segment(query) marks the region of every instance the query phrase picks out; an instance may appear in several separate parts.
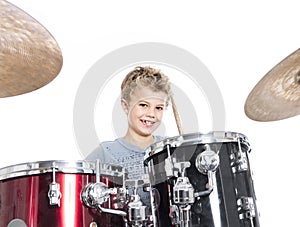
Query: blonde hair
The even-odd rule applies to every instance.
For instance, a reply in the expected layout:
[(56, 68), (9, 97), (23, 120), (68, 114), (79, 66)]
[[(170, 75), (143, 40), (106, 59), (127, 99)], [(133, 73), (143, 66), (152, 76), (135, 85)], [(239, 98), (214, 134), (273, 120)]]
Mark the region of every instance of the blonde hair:
[(128, 102), (130, 101), (130, 98), (133, 93), (137, 87), (147, 87), (151, 89), (156, 92), (165, 92), (167, 96), (167, 105), (171, 94), (171, 88), (169, 80), (169, 78), (160, 71), (160, 70), (152, 68), (148, 66), (144, 67), (138, 66), (139, 67), (135, 67), (132, 71), (127, 74), (123, 81), (121, 85), (121, 97)]
[(171, 100), (173, 112), (177, 126), (179, 134), (182, 135), (183, 133), (182, 127), (178, 111), (173, 98), (173, 94), (171, 90), (171, 86), (168, 77), (159, 70), (152, 68), (148, 66), (144, 67), (140, 66), (137, 66), (130, 72), (126, 75), (121, 85), (121, 98), (129, 102), (130, 98), (134, 91), (138, 87), (148, 87), (152, 89), (156, 92), (157, 91), (161, 91), (166, 93), (167, 97), (166, 104), (167, 107), (169, 100)]

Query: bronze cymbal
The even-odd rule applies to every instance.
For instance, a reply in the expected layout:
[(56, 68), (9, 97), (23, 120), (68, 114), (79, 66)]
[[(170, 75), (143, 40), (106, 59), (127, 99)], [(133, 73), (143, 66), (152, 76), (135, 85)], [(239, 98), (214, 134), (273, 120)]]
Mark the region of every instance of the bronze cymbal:
[(52, 81), (59, 73), (62, 67), (62, 56), (61, 51), (56, 41), (48, 31), (39, 23), (33, 18), (25, 12), (12, 4), (4, 0), (0, 0), (0, 98), (14, 96), (30, 92), (40, 88)]
[(274, 121), (289, 118), (300, 114), (300, 49), (298, 49), (285, 58), (267, 73), (255, 86), (247, 98), (244, 109), (246, 114), (250, 119), (258, 121)]

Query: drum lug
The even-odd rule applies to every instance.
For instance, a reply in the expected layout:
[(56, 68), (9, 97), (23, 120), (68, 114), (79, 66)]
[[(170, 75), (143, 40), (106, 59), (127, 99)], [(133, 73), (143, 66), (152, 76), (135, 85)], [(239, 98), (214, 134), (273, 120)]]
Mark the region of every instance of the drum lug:
[(247, 171), (248, 169), (248, 165), (246, 152), (242, 150), (241, 143), (240, 139), (239, 141), (238, 139), (238, 150), (233, 149), (233, 151), (230, 156), (232, 169), (233, 173), (237, 173)]
[(51, 183), (49, 186), (48, 196), (49, 198), (49, 204), (51, 205), (55, 205), (60, 206), (60, 201), (61, 195), (60, 188), (60, 184), (56, 183)]
[(173, 194), (174, 196), (173, 201), (176, 206), (172, 205), (171, 205), (170, 209), (171, 211), (170, 216), (173, 222), (173, 224), (177, 224), (182, 223), (184, 227), (186, 224), (190, 222), (191, 215), (190, 211), (191, 205), (189, 204), (193, 204), (195, 200), (194, 193), (194, 189), (191, 183), (190, 182), (188, 177), (178, 177), (176, 183), (173, 188)]
[(239, 217), (241, 220), (246, 219), (251, 219), (255, 217), (256, 215), (254, 201), (252, 197), (247, 197), (243, 196), (245, 197), (240, 197), (237, 201)]
[(60, 190), (60, 184), (56, 182), (55, 175), (56, 167), (54, 166), (52, 166), (52, 178), (53, 176), (52, 182), (49, 186), (48, 196), (49, 198), (49, 204), (51, 205), (55, 205), (60, 206), (61, 193)]
[(194, 189), (190, 182), (188, 177), (178, 177), (173, 189), (174, 198), (173, 200), (175, 204), (183, 205), (192, 204), (194, 203)]

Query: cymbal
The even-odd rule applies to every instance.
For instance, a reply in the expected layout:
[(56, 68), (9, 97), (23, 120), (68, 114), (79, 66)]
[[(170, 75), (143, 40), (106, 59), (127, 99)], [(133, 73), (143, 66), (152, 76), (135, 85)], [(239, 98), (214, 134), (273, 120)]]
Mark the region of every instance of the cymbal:
[(56, 41), (50, 33), (37, 21), (25, 12), (12, 4), (4, 0), (0, 0), (0, 98), (14, 96), (30, 92), (40, 88), (52, 81), (59, 73), (62, 67), (62, 56), (61, 51)]
[(250, 119), (258, 121), (275, 121), (293, 117), (300, 114), (300, 49), (298, 49), (292, 53), (280, 62), (265, 75), (256, 85), (250, 93), (245, 103), (244, 109), (246, 114)]

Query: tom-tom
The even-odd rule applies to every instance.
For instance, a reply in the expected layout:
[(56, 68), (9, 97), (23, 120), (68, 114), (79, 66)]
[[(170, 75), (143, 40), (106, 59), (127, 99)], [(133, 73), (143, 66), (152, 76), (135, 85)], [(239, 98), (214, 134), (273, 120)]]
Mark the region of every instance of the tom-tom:
[(147, 150), (144, 164), (148, 167), (151, 187), (152, 189), (152, 209), (154, 225), (160, 227), (172, 226), (223, 227), (255, 227), (259, 226), (259, 216), (256, 204), (256, 199), (253, 182), (252, 173), (248, 156), (251, 150), (246, 136), (240, 133), (230, 132), (215, 131), (205, 134), (195, 133), (169, 138), (151, 145)]
[[(118, 195), (111, 190), (122, 187), (124, 174), (122, 168), (118, 166), (103, 164), (97, 164), (97, 162), (83, 161), (64, 161), (56, 160), (54, 161), (48, 161), (25, 163), (10, 166), (0, 169), (0, 226), (7, 227), (39, 227), (41, 226), (48, 227), (52, 226), (71, 227), (123, 226), (123, 220), (124, 212), (119, 215), (112, 214), (106, 210), (118, 211), (117, 202), (113, 202), (112, 195)], [(93, 187), (99, 190), (91, 191)], [(110, 208), (116, 205), (116, 210)], [(99, 212), (99, 209), (104, 209), (104, 212)], [(95, 173), (98, 169), (98, 174)]]

